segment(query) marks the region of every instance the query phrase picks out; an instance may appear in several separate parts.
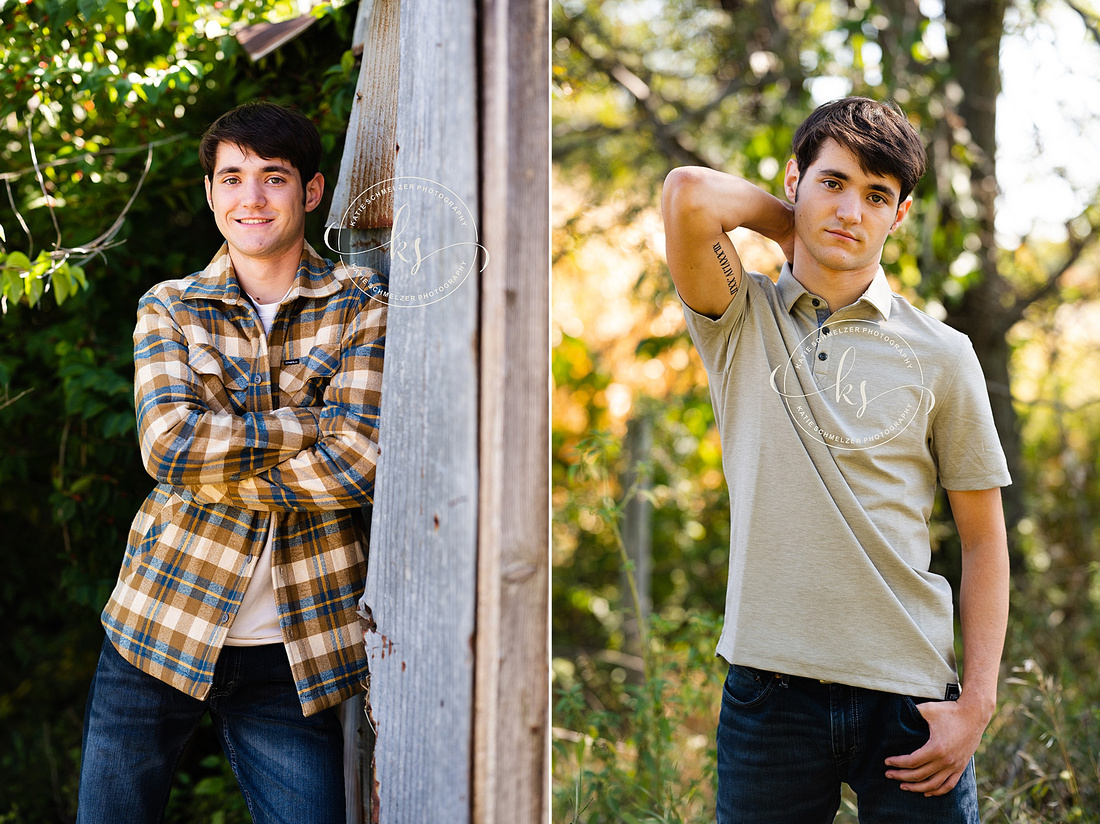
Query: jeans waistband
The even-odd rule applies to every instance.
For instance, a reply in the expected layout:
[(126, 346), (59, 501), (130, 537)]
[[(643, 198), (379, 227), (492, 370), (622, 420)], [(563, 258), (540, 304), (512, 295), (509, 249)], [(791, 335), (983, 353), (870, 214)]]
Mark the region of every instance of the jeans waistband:
[[(869, 690), (879, 692), (891, 692), (887, 690), (875, 690), (869, 687), (864, 687), (833, 681), (805, 676), (800, 676), (749, 667), (763, 676), (769, 678), (773, 677), (779, 680), (779, 686), (788, 687), (793, 682), (802, 683), (812, 687), (823, 686), (834, 686), (847, 687), (854, 690)], [(959, 684), (947, 684), (942, 698), (933, 700), (954, 701), (958, 699), (960, 694)]]

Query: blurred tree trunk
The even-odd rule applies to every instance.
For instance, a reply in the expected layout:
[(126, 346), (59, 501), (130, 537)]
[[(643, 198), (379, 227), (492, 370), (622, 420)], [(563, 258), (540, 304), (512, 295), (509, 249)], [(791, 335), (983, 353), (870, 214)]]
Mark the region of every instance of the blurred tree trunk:
[[(948, 323), (969, 336), (984, 371), (996, 424), (1014, 483), (1003, 491), (1006, 520), (1011, 533), (1024, 515), (1023, 480), (1020, 440), (1009, 380), (1010, 347), (1005, 335), (1016, 318), (1012, 309), (1017, 300), (1013, 288), (999, 270), (998, 251), (994, 233), (996, 182), (996, 106), (1001, 87), (999, 55), (1007, 0), (945, 0), (945, 11), (948, 24), (947, 40), (953, 74), (963, 93), (956, 110), (964, 121), (979, 158), (971, 167), (971, 189), (979, 209), (978, 231), (981, 242), (981, 279), (967, 290), (958, 305), (949, 307)], [(1020, 571), (1022, 560), (1012, 552), (1013, 571)]]
[[(624, 445), (627, 459), (627, 467), (621, 478), (621, 488), (631, 493), (625, 503), (623, 512), (622, 535), (624, 545), (633, 569), (622, 568), (620, 589), (623, 599), (625, 651), (645, 659), (643, 628), (652, 609), (652, 551), (653, 505), (646, 493), (652, 489), (651, 472), (643, 466), (650, 460), (653, 447), (653, 419), (647, 412), (630, 419), (628, 423)], [(628, 578), (632, 573), (639, 602), (636, 606), (632, 601), (630, 584)], [(640, 671), (632, 671), (633, 681), (640, 683), (644, 674)]]

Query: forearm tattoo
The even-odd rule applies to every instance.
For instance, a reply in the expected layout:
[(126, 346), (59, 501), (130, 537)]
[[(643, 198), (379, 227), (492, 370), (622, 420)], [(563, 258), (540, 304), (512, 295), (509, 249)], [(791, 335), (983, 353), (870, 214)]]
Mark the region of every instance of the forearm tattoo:
[(727, 286), (731, 297), (736, 295), (738, 288), (738, 281), (733, 269), (720, 243), (716, 242), (713, 247), (722, 270), (727, 282)]

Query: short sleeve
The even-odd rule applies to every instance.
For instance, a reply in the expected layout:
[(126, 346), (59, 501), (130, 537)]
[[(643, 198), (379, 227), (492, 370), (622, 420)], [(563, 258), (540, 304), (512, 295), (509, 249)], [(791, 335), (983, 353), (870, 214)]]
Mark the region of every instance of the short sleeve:
[(742, 277), (740, 287), (721, 316), (717, 320), (693, 311), (680, 297), (687, 327), (692, 340), (708, 372), (723, 373), (729, 370), (739, 333), (743, 325), (750, 291), (758, 287), (752, 273), (745, 271)]
[(969, 491), (1008, 486), (1011, 482), (1006, 461), (995, 426), (984, 375), (971, 343), (967, 338), (958, 361), (956, 372), (943, 397), (937, 397), (932, 424), (931, 451), (937, 462), (940, 483), (946, 490)]

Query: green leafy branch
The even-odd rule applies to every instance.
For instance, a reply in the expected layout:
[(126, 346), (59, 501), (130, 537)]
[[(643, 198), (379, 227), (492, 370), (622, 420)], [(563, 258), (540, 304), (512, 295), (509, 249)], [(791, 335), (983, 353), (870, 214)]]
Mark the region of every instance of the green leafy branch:
[(78, 289), (87, 289), (88, 285), (82, 268), (68, 263), (66, 259), (55, 259), (53, 252), (41, 251), (33, 262), (23, 252), (15, 251), (4, 257), (0, 254), (0, 309), (6, 314), (9, 304), (24, 303), (32, 307), (37, 306), (50, 286), (59, 306)]
[[(0, 311), (6, 315), (8, 305), (23, 302), (32, 307), (39, 304), (46, 292), (52, 288), (57, 304), (61, 305), (79, 289), (86, 290), (88, 285), (83, 268), (79, 265), (111, 248), (121, 244), (116, 238), (152, 167), (153, 144), (146, 145), (146, 161), (136, 187), (120, 213), (107, 230), (88, 243), (73, 247), (62, 246), (62, 235), (53, 202), (46, 188), (45, 181), (33, 141), (30, 119), (28, 114), (26, 134), (34, 172), (56, 232), (56, 240), (52, 250), (41, 250), (33, 261), (24, 252), (14, 251), (4, 257), (0, 253)], [(25, 222), (15, 205), (8, 178), (5, 183), (9, 200), (19, 223), (26, 233), (33, 254), (34, 242)], [(6, 243), (7, 239), (4, 229), (0, 225), (0, 243)], [(69, 262), (73, 257), (79, 257), (79, 261)]]

